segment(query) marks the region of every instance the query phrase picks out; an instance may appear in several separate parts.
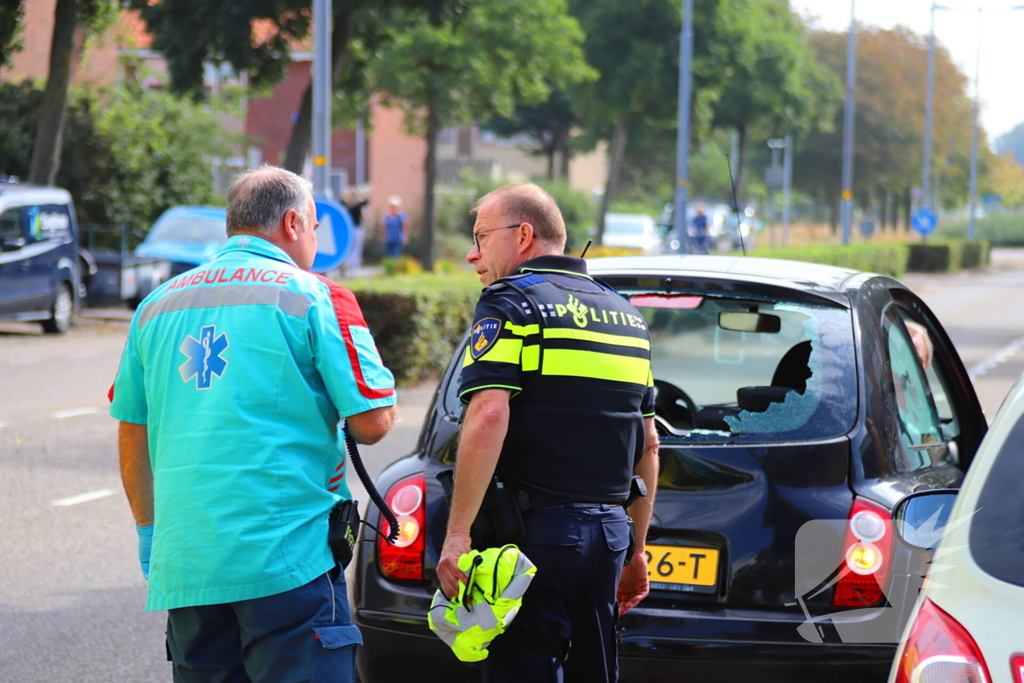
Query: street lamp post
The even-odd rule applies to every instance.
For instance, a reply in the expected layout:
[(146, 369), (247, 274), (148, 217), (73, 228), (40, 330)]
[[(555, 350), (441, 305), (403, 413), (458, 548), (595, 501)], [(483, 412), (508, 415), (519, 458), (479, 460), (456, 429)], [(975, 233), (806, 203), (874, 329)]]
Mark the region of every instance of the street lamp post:
[(980, 106), (980, 68), (982, 12), (982, 8), (978, 7), (977, 24), (977, 49), (974, 106), (973, 115), (970, 169), (968, 239), (973, 241), (975, 237), (976, 221), (977, 187), (978, 136), (979, 138), (978, 122)]
[(931, 168), (932, 136), (934, 84), (935, 36), (935, 11), (949, 9), (945, 6), (933, 3), (931, 7), (931, 25), (930, 29), (927, 74), (926, 111), (922, 186), (923, 200), (923, 208), (932, 210)]
[(684, 252), (688, 251), (687, 226), (688, 191), (688, 159), (690, 136), (690, 107), (692, 83), (691, 67), (693, 48), (693, 0), (684, 0), (683, 22), (680, 40), (680, 65), (678, 99), (677, 175), (674, 201), (673, 220), (673, 229), (679, 240), (678, 251)]
[(332, 12), (332, 0), (314, 0), (313, 6), (314, 42), (313, 85), (313, 110), (312, 129), (313, 183), (314, 194), (332, 196), (329, 173), (330, 163), (331, 44), (330, 40)]
[(856, 54), (855, 0), (851, 0), (851, 19), (848, 44), (846, 79), (846, 93), (844, 123), (841, 207), (842, 231), (842, 245), (849, 245), (852, 231), (853, 207), (853, 177), (854, 133)]

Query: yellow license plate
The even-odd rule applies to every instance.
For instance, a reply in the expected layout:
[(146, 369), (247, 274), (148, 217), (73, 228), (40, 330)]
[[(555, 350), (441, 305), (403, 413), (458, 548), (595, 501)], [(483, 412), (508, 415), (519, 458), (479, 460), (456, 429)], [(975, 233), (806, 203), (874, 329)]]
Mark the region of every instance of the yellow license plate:
[(646, 549), (649, 581), (653, 582), (691, 585), (698, 586), (715, 586), (718, 574), (719, 550), (710, 548), (653, 545), (647, 544)]

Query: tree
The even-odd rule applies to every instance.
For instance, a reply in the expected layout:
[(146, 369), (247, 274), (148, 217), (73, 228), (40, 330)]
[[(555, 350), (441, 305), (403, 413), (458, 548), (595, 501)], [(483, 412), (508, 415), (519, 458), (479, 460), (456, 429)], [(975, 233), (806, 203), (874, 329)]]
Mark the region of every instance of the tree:
[[(927, 40), (902, 27), (890, 30), (859, 26), (857, 44), (857, 97), (854, 172), (854, 195), (864, 210), (877, 210), (885, 219), (901, 212), (905, 220), (910, 219), (911, 189), (921, 182), (927, 63)], [(933, 139), (933, 174), (944, 204), (960, 200), (966, 195), (972, 114), (972, 104), (966, 92), (967, 80), (952, 61), (947, 50), (940, 47), (936, 50)], [(840, 191), (842, 152), (842, 112), (837, 110), (833, 130), (812, 132), (798, 144), (794, 165), (794, 186), (831, 206), (834, 226)], [(810, 36), (818, 60), (840, 77), (846, 66), (846, 33), (815, 31)], [(990, 161), (983, 151), (980, 166), (984, 169)]]
[(417, 12), (399, 13), (386, 48), (373, 65), (372, 81), (375, 90), (383, 94), (385, 103), (402, 107), (409, 129), (424, 135), (427, 143), (422, 257), (425, 268), (433, 268), (433, 217), (435, 197), (437, 137), (443, 126), (513, 114), (516, 105), (543, 102), (553, 89), (562, 88), (591, 76), (580, 47), (583, 37), (578, 24), (566, 12), (565, 0), (478, 0), (472, 3), (436, 4), (426, 17)]
[(1024, 122), (1016, 126), (1011, 130), (997, 137), (995, 141), (995, 149), (998, 154), (1012, 153), (1013, 158), (1019, 163), (1024, 164)]
[(79, 25), (88, 30), (106, 27), (118, 6), (117, 0), (57, 0), (56, 4), (47, 81), (37, 118), (38, 122), (28, 176), (29, 182), (44, 185), (52, 185), (58, 173), (68, 89), (70, 82), (74, 31)]
[(728, 65), (725, 78), (718, 85), (712, 108), (712, 127), (737, 130), (739, 138), (735, 183), (737, 195), (742, 196), (747, 143), (752, 128), (758, 125), (767, 136), (792, 133), (798, 136), (811, 130), (831, 130), (835, 113), (842, 98), (840, 82), (834, 74), (816, 60), (806, 38), (804, 26), (786, 3), (769, 0), (733, 0), (720, 3), (715, 19), (724, 42), (713, 51), (726, 51)]
[(0, 67), (5, 66), (13, 53), (23, 49), (22, 28), (23, 13), (22, 0), (0, 0)]
[(611, 139), (608, 177), (596, 222), (598, 244), (603, 237), (604, 219), (616, 190), (632, 122), (638, 117), (656, 121), (676, 118), (679, 32), (681, 24), (680, 3), (671, 0), (571, 0), (571, 10), (586, 33), (584, 47), (588, 61), (599, 73), (598, 79), (573, 91), (573, 102), (592, 138)]
[[(564, 179), (568, 178), (568, 164), (570, 156), (569, 145), (573, 127), (577, 122), (568, 93), (562, 89), (551, 93), (546, 101), (537, 105), (519, 105), (511, 118), (494, 118), (486, 124), (486, 128), (506, 138), (525, 133), (534, 139), (540, 147), (539, 154), (543, 154), (547, 161), (547, 179), (554, 180), (557, 176)], [(562, 166), (556, 173), (555, 158), (558, 152), (562, 153)]]

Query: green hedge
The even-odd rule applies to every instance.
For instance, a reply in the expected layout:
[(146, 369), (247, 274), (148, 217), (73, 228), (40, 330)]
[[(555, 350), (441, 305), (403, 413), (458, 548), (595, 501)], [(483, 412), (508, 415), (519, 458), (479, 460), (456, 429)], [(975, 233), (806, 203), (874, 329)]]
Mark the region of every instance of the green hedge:
[(829, 265), (899, 277), (907, 270), (908, 250), (907, 245), (897, 244), (855, 244), (846, 246), (838, 245), (825, 245), (802, 247), (794, 247), (757, 250), (753, 255), (759, 257), (780, 259)]
[[(976, 220), (976, 238), (987, 241), (995, 246), (1024, 246), (1024, 215), (997, 215)], [(943, 240), (950, 239), (963, 240), (967, 238), (968, 226), (967, 220), (948, 223), (941, 223), (936, 233), (936, 237)]]
[(918, 272), (955, 272), (965, 268), (972, 268), (988, 265), (990, 256), (990, 244), (984, 240), (973, 242), (954, 240), (923, 243), (909, 245), (908, 270)]
[(376, 341), (383, 360), (399, 382), (412, 382), (438, 376), (447, 365), (455, 345), (467, 331), (482, 287), (475, 273), (460, 273), (444, 275), (411, 275), (374, 279), (341, 281), (342, 285), (353, 291)]

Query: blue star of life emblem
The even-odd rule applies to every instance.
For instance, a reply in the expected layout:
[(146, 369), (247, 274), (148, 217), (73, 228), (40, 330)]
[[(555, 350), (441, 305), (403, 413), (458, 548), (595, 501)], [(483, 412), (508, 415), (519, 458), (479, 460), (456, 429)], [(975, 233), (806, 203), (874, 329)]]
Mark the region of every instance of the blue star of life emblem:
[(187, 383), (195, 376), (197, 390), (211, 389), (213, 376), (222, 377), (229, 362), (220, 356), (229, 345), (225, 332), (217, 338), (214, 325), (201, 327), (199, 340), (190, 335), (185, 338), (179, 347), (179, 351), (189, 359), (180, 365), (179, 372), (183, 381)]

